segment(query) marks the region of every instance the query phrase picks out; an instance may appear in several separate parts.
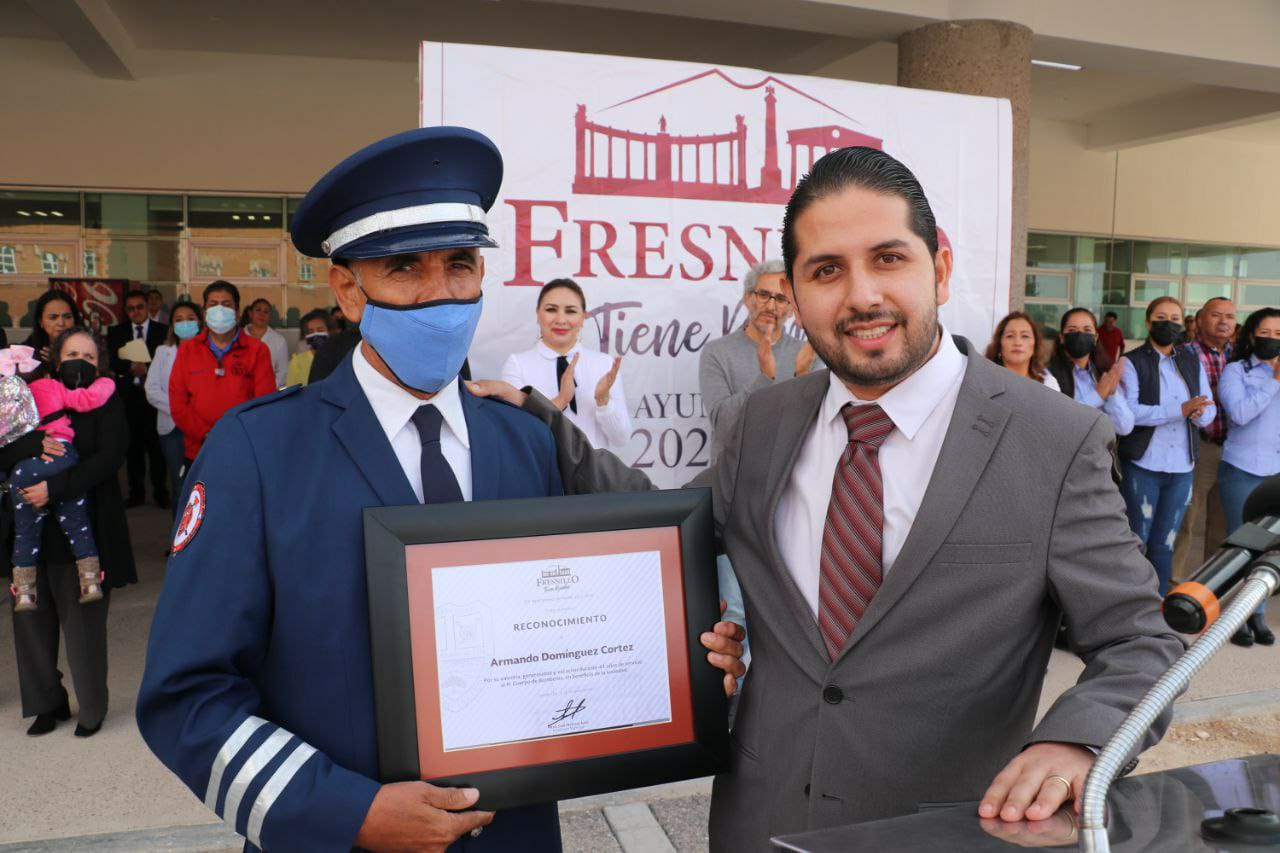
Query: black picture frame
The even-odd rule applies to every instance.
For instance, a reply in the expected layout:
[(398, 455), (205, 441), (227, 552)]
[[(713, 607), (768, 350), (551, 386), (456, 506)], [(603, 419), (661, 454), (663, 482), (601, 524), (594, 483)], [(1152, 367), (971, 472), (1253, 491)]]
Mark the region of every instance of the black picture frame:
[[(700, 488), (392, 507), (370, 507), (363, 511), (377, 737), (381, 782), (429, 779), (438, 786), (473, 786), (481, 792), (477, 808), (492, 810), (611, 792), (716, 774), (727, 767), (729, 740), (723, 672), (709, 665), (698, 637), (720, 619), (711, 490)], [(693, 742), (616, 754), (438, 778), (420, 772), (405, 548), (412, 545), (653, 528), (678, 528), (685, 598), (684, 609), (693, 728)]]

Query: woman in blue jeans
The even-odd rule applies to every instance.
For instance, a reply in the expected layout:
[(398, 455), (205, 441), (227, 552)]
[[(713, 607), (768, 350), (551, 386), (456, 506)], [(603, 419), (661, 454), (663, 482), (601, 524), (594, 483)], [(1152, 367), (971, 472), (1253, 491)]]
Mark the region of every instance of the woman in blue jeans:
[(1131, 529), (1140, 539), (1157, 575), (1160, 595), (1166, 594), (1171, 573), (1173, 546), (1191, 497), (1194, 468), (1199, 448), (1199, 428), (1211, 423), (1216, 414), (1208, 379), (1196, 353), (1177, 347), (1184, 333), (1182, 303), (1171, 297), (1160, 297), (1150, 303), (1145, 313), (1149, 334), (1144, 343), (1124, 356), (1121, 384), (1125, 402), (1133, 414), (1135, 427), (1118, 441), (1123, 477), (1121, 487)]
[[(1219, 380), (1218, 397), (1228, 420), (1228, 430), (1218, 475), (1218, 485), (1227, 530), (1234, 530), (1246, 521), (1243, 517), (1243, 507), (1248, 496), (1265, 478), (1280, 472), (1280, 309), (1264, 308), (1251, 314), (1239, 331), (1234, 351)], [(1264, 603), (1232, 637), (1232, 642), (1240, 646), (1273, 645), (1276, 637), (1265, 623)]]

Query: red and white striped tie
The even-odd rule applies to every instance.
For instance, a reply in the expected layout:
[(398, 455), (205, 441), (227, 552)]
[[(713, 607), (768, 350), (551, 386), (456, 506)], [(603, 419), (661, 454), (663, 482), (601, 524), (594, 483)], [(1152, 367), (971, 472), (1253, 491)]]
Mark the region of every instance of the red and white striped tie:
[(835, 470), (821, 546), (818, 622), (829, 655), (834, 661), (882, 582), (883, 506), (883, 483), (878, 460), (878, 449), (894, 428), (893, 422), (878, 405), (856, 406), (845, 404), (840, 411), (848, 430), (849, 442)]

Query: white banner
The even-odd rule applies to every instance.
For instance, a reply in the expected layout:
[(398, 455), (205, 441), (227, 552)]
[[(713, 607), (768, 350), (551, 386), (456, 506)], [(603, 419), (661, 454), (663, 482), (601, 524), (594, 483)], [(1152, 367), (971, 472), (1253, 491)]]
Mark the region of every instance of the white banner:
[(486, 251), (485, 308), (469, 361), (475, 378), (497, 378), (507, 355), (531, 348), (538, 336), (534, 307), (539, 286), (552, 278), (573, 277), (588, 295), (583, 344), (623, 358), (622, 377), (635, 428), (629, 445), (616, 452), (663, 487), (680, 486), (709, 463), (710, 442), (698, 384), (699, 350), (710, 340), (739, 329), (747, 316), (741, 301), (743, 274), (758, 261), (779, 257), (782, 211), (796, 181), (827, 149), (870, 144), (892, 154), (916, 172), (956, 258), (951, 300), (941, 312), (944, 325), (984, 346), (996, 321), (1008, 310), (1010, 253), (1011, 123), (1008, 101), (802, 76), (778, 76), (751, 69), (570, 53), (425, 42), (420, 53), (421, 123), (469, 126), (492, 137), (504, 156), (506, 177), (488, 223), (501, 248)]

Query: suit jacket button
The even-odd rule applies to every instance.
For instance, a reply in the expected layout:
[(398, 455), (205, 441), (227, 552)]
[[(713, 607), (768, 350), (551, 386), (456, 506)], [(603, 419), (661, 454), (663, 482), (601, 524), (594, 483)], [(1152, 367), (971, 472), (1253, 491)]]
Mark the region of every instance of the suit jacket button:
[(822, 696), (825, 701), (830, 704), (838, 704), (842, 702), (844, 698), (843, 691), (837, 686), (833, 685), (826, 685), (823, 689)]

